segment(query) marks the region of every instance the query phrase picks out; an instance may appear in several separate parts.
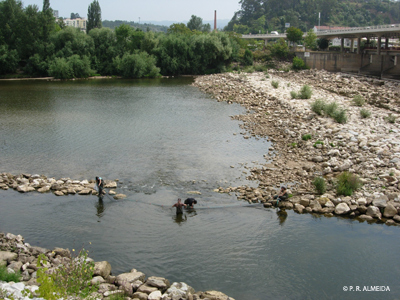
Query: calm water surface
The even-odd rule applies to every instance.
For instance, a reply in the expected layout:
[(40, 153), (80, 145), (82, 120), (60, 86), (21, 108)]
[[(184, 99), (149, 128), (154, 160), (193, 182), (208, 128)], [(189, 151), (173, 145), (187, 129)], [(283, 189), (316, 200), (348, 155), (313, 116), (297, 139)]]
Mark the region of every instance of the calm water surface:
[[(106, 197), (100, 203), (95, 196), (79, 196), (57, 197), (51, 194), (20, 194), (14, 191), (0, 191), (0, 230), (23, 235), (28, 243), (49, 248), (55, 247), (79, 248), (84, 244), (88, 246), (94, 259), (110, 261), (115, 275), (135, 268), (150, 276), (162, 276), (172, 281), (184, 281), (198, 290), (220, 290), (237, 299), (400, 299), (399, 228), (342, 219), (300, 215), (289, 211), (286, 218), (261, 207), (229, 207), (237, 202), (233, 196), (213, 193), (215, 187), (249, 183), (242, 172), (248, 170), (238, 163), (261, 162), (270, 144), (264, 140), (243, 140), (238, 122), (230, 120), (230, 116), (245, 112), (240, 106), (216, 102), (190, 85), (191, 79), (181, 79), (84, 81), (66, 82), (0, 82), (0, 172), (45, 174), (50, 176), (89, 179), (99, 174), (106, 178), (119, 178), (122, 182), (118, 191), (128, 195), (127, 200), (115, 201)], [(188, 191), (200, 191), (199, 204), (195, 212), (187, 212), (179, 219), (170, 207), (178, 197), (185, 198)], [(343, 286), (378, 286), (389, 286), (391, 292), (343, 292)]]

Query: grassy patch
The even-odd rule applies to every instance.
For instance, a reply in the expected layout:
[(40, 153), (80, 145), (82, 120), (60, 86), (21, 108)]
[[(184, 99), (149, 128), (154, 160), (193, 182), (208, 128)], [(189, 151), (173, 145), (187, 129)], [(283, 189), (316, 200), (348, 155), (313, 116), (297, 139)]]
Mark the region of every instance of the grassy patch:
[(305, 134), (303, 135), (302, 136), (302, 140), (306, 141), (311, 139), (312, 138), (311, 134)]
[(320, 115), (322, 115), (326, 104), (325, 105), (325, 101), (321, 99), (316, 99), (315, 101), (311, 103), (311, 110), (317, 114)]
[(313, 181), (313, 184), (317, 192), (317, 193), (321, 195), (325, 193), (326, 189), (326, 183), (324, 178), (322, 177), (315, 177)]
[(336, 112), (338, 108), (338, 104), (336, 102), (332, 102), (330, 103), (325, 105), (323, 109), (326, 114), (331, 117), (334, 117)]
[(271, 84), (276, 90), (279, 86), (279, 82), (277, 81), (272, 81)]
[(389, 116), (385, 118), (386, 121), (390, 123), (395, 123), (396, 121), (396, 117), (394, 115), (390, 114), (389, 114)]
[(362, 109), (361, 108), (360, 113), (361, 118), (367, 118), (371, 116), (371, 112), (366, 109)]
[(296, 99), (298, 96), (297, 92), (293, 91), (291, 91), (290, 94), (292, 99)]
[(20, 273), (21, 272), (9, 273), (6, 266), (0, 266), (0, 281), (11, 282), (11, 281), (16, 282), (20, 282), (22, 277)]
[(353, 97), (352, 101), (353, 105), (357, 106), (361, 106), (360, 107), (364, 105), (365, 104), (365, 100), (364, 97), (361, 96), (361, 95), (357, 95)]
[(312, 95), (312, 90), (310, 86), (306, 85), (304, 85), (300, 90), (298, 94), (298, 97), (301, 99), (310, 99)]
[(342, 172), (337, 178), (336, 189), (337, 195), (351, 196), (355, 190), (356, 190), (362, 186), (362, 184), (358, 176), (353, 174), (349, 172)]
[(314, 144), (313, 146), (315, 147), (320, 144), (320, 145), (324, 145), (324, 142), (323, 142), (319, 140), (317, 140)]
[(333, 117), (334, 120), (338, 123), (343, 124), (347, 122), (347, 117), (346, 110), (344, 109), (338, 109), (335, 113)]

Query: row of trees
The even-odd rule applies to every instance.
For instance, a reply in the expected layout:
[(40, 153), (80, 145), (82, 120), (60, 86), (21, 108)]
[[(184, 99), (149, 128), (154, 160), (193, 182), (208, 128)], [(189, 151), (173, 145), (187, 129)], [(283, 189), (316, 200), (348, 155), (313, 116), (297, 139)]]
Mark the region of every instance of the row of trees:
[(96, 73), (103, 75), (118, 75), (136, 78), (147, 76), (153, 77), (159, 75), (202, 74), (220, 70), (239, 56), (239, 47), (236, 36), (221, 32), (211, 32), (208, 24), (204, 25), (201, 18), (193, 16), (187, 25), (183, 24), (174, 24), (170, 26), (167, 34), (161, 32), (157, 33), (135, 29), (126, 24), (122, 24), (113, 30), (101, 27), (101, 9), (97, 0), (92, 1), (88, 9), (87, 34), (72, 27), (64, 27), (63, 24), (58, 24), (52, 15), (49, 0), (44, 0), (43, 10), (39, 11), (37, 5), (30, 5), (25, 8), (19, 0), (5, 0), (0, 3), (0, 74), (15, 72), (17, 67), (21, 68), (28, 74), (34, 76), (52, 76), (59, 78), (86, 77)]
[(371, 0), (367, 1), (361, 0), (306, 0), (302, 1), (294, 0), (240, 0), (241, 9), (235, 13), (225, 30), (232, 31), (244, 34), (251, 33), (264, 33), (274, 30), (285, 31), (285, 23), (289, 23), (293, 26), (299, 28), (305, 32), (319, 23), (319, 12), (321, 15), (321, 25), (338, 26), (347, 26), (352, 27), (396, 23), (400, 23), (400, 2), (389, 0)]

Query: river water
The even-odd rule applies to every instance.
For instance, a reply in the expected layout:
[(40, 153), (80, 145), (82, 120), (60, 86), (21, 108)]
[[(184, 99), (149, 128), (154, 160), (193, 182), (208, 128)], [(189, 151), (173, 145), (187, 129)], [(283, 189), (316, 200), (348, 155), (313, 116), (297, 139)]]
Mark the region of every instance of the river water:
[[(0, 172), (41, 174), (78, 179), (93, 179), (97, 174), (107, 179), (121, 179), (118, 191), (128, 196), (126, 200), (115, 201), (106, 196), (101, 203), (93, 196), (75, 196), (57, 197), (52, 194), (20, 194), (12, 190), (0, 192), (0, 231), (22, 234), (28, 243), (44, 247), (87, 248), (95, 260), (108, 260), (116, 274), (135, 268), (149, 276), (162, 276), (172, 281), (184, 281), (198, 290), (219, 290), (237, 299), (400, 299), (399, 228), (334, 217), (329, 218), (306, 214), (299, 215), (289, 210), (287, 216), (278, 215), (276, 211), (259, 206), (241, 207), (233, 195), (217, 194), (212, 189), (222, 186), (252, 184), (245, 179), (247, 168), (262, 162), (270, 144), (264, 139), (244, 139), (238, 122), (231, 120), (230, 116), (246, 112), (241, 106), (217, 102), (190, 85), (192, 78), (149, 80), (111, 80), (48, 82), (0, 82)], [(179, 198), (190, 197), (189, 191), (198, 191), (202, 194), (194, 196), (199, 202), (195, 211), (186, 213), (179, 219), (170, 207)], [(372, 286), (389, 287), (390, 291), (380, 292), (364, 291)], [(360, 291), (343, 291), (344, 286), (360, 287)]]

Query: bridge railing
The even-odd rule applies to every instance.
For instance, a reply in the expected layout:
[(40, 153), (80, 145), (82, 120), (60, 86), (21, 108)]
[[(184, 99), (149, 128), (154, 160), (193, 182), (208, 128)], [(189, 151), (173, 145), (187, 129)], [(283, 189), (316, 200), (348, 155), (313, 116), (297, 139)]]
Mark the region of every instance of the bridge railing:
[(359, 27), (355, 27), (347, 29), (328, 30), (317, 31), (317, 35), (319, 33), (333, 33), (352, 32), (361, 31), (377, 29), (392, 29), (396, 28), (396, 29), (400, 28), (400, 24), (392, 24), (390, 25), (381, 25), (371, 26)]

